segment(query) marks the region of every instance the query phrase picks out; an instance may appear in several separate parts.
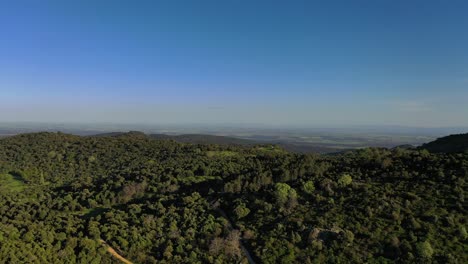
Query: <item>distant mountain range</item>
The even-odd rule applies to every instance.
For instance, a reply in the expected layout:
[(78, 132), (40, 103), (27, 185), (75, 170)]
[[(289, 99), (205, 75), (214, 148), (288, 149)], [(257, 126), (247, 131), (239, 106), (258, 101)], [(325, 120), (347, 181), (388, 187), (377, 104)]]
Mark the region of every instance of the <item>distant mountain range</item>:
[(468, 133), (462, 134), (450, 135), (445, 137), (439, 138), (437, 140), (424, 144), (419, 148), (425, 149), (431, 152), (436, 153), (449, 153), (464, 152), (468, 152)]

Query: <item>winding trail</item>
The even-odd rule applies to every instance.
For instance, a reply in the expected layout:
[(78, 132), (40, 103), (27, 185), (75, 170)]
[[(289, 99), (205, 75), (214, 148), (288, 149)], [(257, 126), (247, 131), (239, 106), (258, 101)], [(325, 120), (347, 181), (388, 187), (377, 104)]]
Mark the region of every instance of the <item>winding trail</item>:
[(133, 264), (132, 262), (126, 259), (119, 254), (111, 247), (110, 246), (107, 242), (101, 239), (99, 240), (104, 247), (106, 247), (107, 251), (122, 262), (126, 264)]

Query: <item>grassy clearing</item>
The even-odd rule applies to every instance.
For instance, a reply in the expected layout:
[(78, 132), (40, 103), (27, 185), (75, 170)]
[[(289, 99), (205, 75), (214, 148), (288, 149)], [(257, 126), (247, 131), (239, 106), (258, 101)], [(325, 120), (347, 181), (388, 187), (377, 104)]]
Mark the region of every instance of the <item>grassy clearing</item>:
[(269, 146), (260, 146), (253, 148), (257, 151), (262, 152), (279, 153), (285, 153), (287, 152), (283, 149), (277, 146), (273, 145)]
[(5, 192), (9, 192), (7, 191), (14, 192), (19, 192), (23, 191), (25, 187), (25, 183), (23, 181), (20, 177), (9, 174), (0, 174), (0, 191)]
[(233, 151), (207, 151), (206, 155), (211, 158), (214, 157), (233, 157), (238, 156), (238, 153)]

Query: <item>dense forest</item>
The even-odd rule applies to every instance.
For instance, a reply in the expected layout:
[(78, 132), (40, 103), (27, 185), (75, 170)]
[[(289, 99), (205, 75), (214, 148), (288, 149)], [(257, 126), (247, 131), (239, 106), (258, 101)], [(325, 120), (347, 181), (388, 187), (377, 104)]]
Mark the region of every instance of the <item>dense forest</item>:
[(132, 263), (414, 263), (468, 263), (467, 207), (465, 200), (467, 193), (468, 153), (431, 153), (427, 149), (383, 148), (369, 148), (333, 155), (294, 154), (272, 145), (247, 146), (179, 143), (172, 140), (154, 139), (140, 133), (132, 133), (94, 137), (82, 137), (59, 133), (34, 133), (0, 139), (0, 263), (117, 263), (115, 257), (107, 251), (109, 246)]

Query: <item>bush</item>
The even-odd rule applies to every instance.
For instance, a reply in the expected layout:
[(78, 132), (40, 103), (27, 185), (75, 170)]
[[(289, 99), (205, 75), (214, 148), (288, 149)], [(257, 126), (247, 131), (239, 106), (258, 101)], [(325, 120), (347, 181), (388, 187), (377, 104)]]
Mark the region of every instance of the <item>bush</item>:
[(308, 194), (313, 194), (314, 190), (315, 192), (315, 187), (313, 181), (307, 181), (307, 182), (303, 184), (303, 188), (304, 192), (306, 192)]
[(247, 206), (243, 203), (240, 203), (234, 210), (235, 215), (236, 213), (236, 218), (239, 219), (240, 219), (246, 216), (250, 213), (250, 209), (246, 207)]
[(434, 252), (434, 251), (431, 245), (428, 241), (423, 242), (419, 243), (418, 242), (416, 249), (417, 247), (417, 252), (420, 257), (425, 258), (431, 258)]
[(284, 183), (277, 183), (275, 186), (275, 196), (278, 203), (282, 205), (286, 203), (291, 192), (292, 195), (296, 195), (296, 193), (288, 184)]
[(278, 183), (275, 185), (276, 189), (275, 194), (277, 201), (278, 205), (280, 206), (280, 210), (285, 209), (289, 210), (294, 208), (297, 204), (297, 195), (296, 191), (287, 184), (283, 183)]
[(338, 185), (342, 187), (344, 187), (350, 185), (352, 182), (352, 178), (349, 174), (345, 174), (341, 176), (338, 181)]

